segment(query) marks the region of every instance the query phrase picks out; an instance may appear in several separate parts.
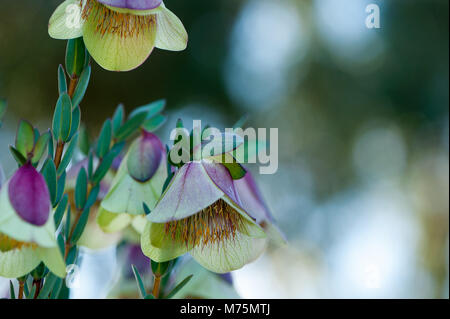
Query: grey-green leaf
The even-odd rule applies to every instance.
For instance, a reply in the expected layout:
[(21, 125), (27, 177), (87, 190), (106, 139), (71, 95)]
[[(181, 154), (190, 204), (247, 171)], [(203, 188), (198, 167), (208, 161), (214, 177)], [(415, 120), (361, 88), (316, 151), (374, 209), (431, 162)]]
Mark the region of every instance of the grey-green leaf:
[(76, 208), (80, 209), (84, 208), (85, 202), (86, 204), (87, 194), (87, 177), (86, 170), (82, 167), (79, 172), (76, 183), (75, 192), (75, 202)]
[(99, 158), (103, 158), (109, 150), (111, 142), (112, 132), (112, 127), (111, 120), (107, 119), (104, 124), (101, 131), (98, 141), (97, 146), (97, 155)]
[(79, 105), (82, 100), (83, 99), (89, 83), (91, 72), (91, 67), (89, 64), (83, 71), (78, 81), (77, 86), (74, 92), (74, 94), (72, 100), (72, 104), (75, 106)]

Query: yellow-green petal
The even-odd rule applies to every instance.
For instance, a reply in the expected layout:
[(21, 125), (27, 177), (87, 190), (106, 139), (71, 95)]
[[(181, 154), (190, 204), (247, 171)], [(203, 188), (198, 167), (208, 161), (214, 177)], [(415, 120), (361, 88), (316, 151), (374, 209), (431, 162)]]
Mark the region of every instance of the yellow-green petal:
[[(154, 47), (156, 32), (156, 20), (152, 19), (149, 26), (145, 27), (140, 27), (139, 30), (134, 30), (134, 35), (122, 35), (119, 29), (113, 33), (107, 31), (103, 33), (96, 28), (101, 23), (100, 19), (104, 19), (102, 15), (97, 15), (96, 12), (91, 12), (88, 16), (83, 26), (83, 35), (85, 44), (90, 54), (96, 62), (106, 70), (115, 71), (128, 71), (137, 68), (148, 58)], [(136, 16), (130, 15), (129, 19), (137, 18)]]
[(118, 214), (120, 213), (113, 213), (107, 210), (102, 207), (100, 207), (98, 211), (97, 219), (97, 223), (101, 229), (103, 231), (107, 233), (114, 233), (122, 230), (130, 225), (132, 219), (131, 215), (124, 213)]
[(46, 248), (41, 248), (41, 247), (37, 249), (37, 252), (44, 263), (49, 269), (53, 273), (59, 277), (64, 278), (66, 274), (66, 265), (63, 257), (59, 248), (60, 247)]
[(173, 13), (162, 5), (156, 15), (157, 25), (157, 31), (156, 35), (155, 46), (160, 49), (168, 50), (173, 51), (181, 51), (186, 49), (188, 40), (188, 35), (180, 19)]
[(188, 252), (189, 248), (184, 243), (180, 243), (171, 239), (170, 236), (166, 235), (164, 230), (165, 224), (155, 223), (148, 222), (146, 225), (141, 237), (141, 248), (144, 254), (151, 259), (157, 262), (163, 262), (171, 260), (184, 254)]
[(20, 249), (14, 249), (4, 252), (0, 251), (0, 277), (11, 278), (16, 278), (24, 276), (38, 266), (41, 261), (40, 257), (37, 253), (35, 248), (28, 247), (24, 247)]
[[(260, 237), (260, 230), (253, 224), (246, 221), (246, 225), (247, 225), (245, 233), (238, 231), (234, 237), (226, 240), (218, 241), (209, 243), (206, 245), (201, 245), (193, 248), (190, 253), (195, 260), (204, 267), (209, 270), (216, 273), (226, 273), (240, 268), (258, 258), (262, 253), (266, 247), (268, 238)], [(256, 235), (257, 237), (252, 237)]]
[(48, 31), (50, 36), (55, 39), (70, 39), (77, 38), (82, 36), (82, 30), (83, 22), (81, 18), (81, 11), (80, 0), (67, 0), (60, 5), (59, 5), (51, 17), (49, 21)]

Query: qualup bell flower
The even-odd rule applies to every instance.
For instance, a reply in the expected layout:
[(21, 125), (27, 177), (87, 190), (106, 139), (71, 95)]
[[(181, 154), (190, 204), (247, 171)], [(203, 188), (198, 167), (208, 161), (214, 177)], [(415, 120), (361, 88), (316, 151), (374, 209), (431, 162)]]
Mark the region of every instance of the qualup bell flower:
[(189, 162), (182, 166), (177, 172), (155, 208), (148, 217), (150, 221), (146, 226), (141, 238), (141, 245), (144, 253), (153, 260), (160, 262), (168, 261), (189, 252), (194, 259), (204, 267), (216, 273), (225, 273), (240, 268), (256, 259), (264, 250), (266, 243), (266, 234), (251, 215), (244, 209), (230, 174), (226, 167), (221, 164), (208, 159)]
[(150, 55), (154, 47), (172, 51), (181, 51), (186, 48), (188, 36), (182, 23), (171, 11), (166, 8), (161, 0), (66, 0), (56, 9), (49, 22), (49, 35), (56, 39), (70, 39), (83, 37), (87, 49), (96, 62), (106, 69), (114, 71), (126, 71), (134, 69), (143, 63)]
[(113, 181), (110, 190), (102, 201), (98, 213), (97, 222), (103, 231), (108, 232), (116, 232), (122, 230), (131, 224), (138, 233), (142, 232), (146, 222), (144, 204), (151, 210), (154, 208), (161, 194), (165, 182), (167, 178), (167, 170), (165, 150), (161, 142), (157, 136), (149, 132), (142, 130), (141, 136), (134, 141), (123, 160)]
[(39, 265), (42, 260), (55, 275), (65, 277), (65, 264), (56, 241), (55, 230), (49, 192), (44, 177), (30, 164), (28, 163), (18, 169), (12, 177), (2, 187), (0, 191), (0, 277), (16, 278), (23, 276), (30, 272)]

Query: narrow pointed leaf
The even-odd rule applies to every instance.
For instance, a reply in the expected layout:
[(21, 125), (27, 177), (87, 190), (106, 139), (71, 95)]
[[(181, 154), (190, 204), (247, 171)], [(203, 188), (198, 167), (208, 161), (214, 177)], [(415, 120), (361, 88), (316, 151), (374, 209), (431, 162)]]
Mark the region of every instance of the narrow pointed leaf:
[(132, 269), (138, 286), (140, 294), (142, 298), (145, 298), (147, 295), (143, 281), (138, 271), (138, 270), (135, 265), (132, 265)]
[(72, 103), (74, 106), (78, 106), (84, 97), (86, 91), (89, 83), (91, 72), (91, 67), (89, 64), (89, 66), (85, 68), (80, 77), (72, 99)]
[(98, 141), (97, 146), (97, 155), (99, 158), (103, 158), (107, 153), (109, 150), (111, 142), (112, 131), (112, 127), (111, 120), (107, 119), (104, 124), (101, 131)]
[(78, 141), (78, 134), (75, 134), (70, 143), (67, 149), (64, 154), (60, 164), (57, 170), (58, 175), (60, 175), (64, 172), (71, 160)]
[(190, 275), (187, 277), (181, 282), (165, 297), (165, 299), (169, 299), (173, 297), (177, 293), (192, 279), (193, 275)]
[(83, 208), (86, 202), (87, 196), (87, 175), (85, 169), (82, 167), (79, 172), (76, 183), (75, 192), (75, 202), (76, 208), (81, 209)]
[(62, 65), (59, 65), (58, 70), (58, 83), (59, 93), (60, 95), (63, 93), (67, 93), (67, 82), (66, 78), (65, 71)]

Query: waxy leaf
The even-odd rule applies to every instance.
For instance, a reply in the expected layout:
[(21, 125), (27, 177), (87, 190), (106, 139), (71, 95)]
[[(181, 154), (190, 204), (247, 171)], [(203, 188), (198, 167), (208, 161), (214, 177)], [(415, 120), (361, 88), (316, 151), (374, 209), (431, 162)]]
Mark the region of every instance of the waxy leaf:
[(76, 208), (81, 210), (84, 206), (86, 202), (87, 196), (87, 175), (85, 169), (82, 167), (79, 172), (76, 183), (75, 192), (75, 202)]
[(190, 275), (187, 277), (181, 282), (165, 297), (165, 299), (169, 299), (176, 295), (188, 282), (192, 279), (193, 275)]
[(65, 71), (62, 65), (59, 65), (58, 70), (58, 87), (60, 96), (63, 93), (67, 93), (67, 82), (66, 78)]
[(166, 121), (167, 119), (167, 117), (163, 115), (159, 114), (158, 114), (147, 120), (146, 120), (142, 126), (144, 129), (150, 132), (153, 132), (160, 128)]
[(80, 140), (79, 144), (79, 148), (81, 152), (85, 155), (87, 155), (89, 154), (90, 146), (89, 135), (84, 125), (82, 125), (79, 131)]
[(143, 281), (140, 275), (138, 270), (135, 265), (132, 265), (132, 269), (138, 286), (140, 294), (142, 298), (145, 298), (147, 295)]
[(35, 134), (33, 126), (28, 122), (23, 120), (19, 123), (19, 126), (17, 132), (15, 146), (18, 152), (19, 151), (23, 156), (23, 157), (28, 158), (31, 153), (32, 153), (34, 146), (34, 144)]
[(163, 111), (165, 107), (166, 103), (166, 100), (162, 99), (143, 106), (137, 108), (130, 113), (129, 117), (131, 118), (140, 113), (146, 113), (147, 115), (147, 119), (149, 119), (157, 115)]
[(114, 136), (116, 136), (118, 131), (122, 125), (124, 120), (124, 113), (125, 113), (123, 104), (119, 104), (114, 113), (112, 120), (112, 127)]
[(79, 129), (81, 121), (81, 111), (79, 106), (75, 106), (72, 111), (72, 121), (70, 133), (68, 138), (67, 141), (70, 141), (71, 139)]
[(86, 49), (82, 37), (68, 40), (66, 51), (66, 69), (68, 74), (71, 78), (80, 76), (84, 68), (86, 60)]
[(111, 150), (108, 153), (102, 160), (100, 164), (95, 171), (95, 172), (92, 179), (93, 179), (94, 184), (96, 184), (100, 182), (106, 174), (111, 166), (115, 158), (119, 155), (123, 148), (125, 144), (124, 141), (113, 146)]
[(101, 131), (98, 141), (97, 146), (97, 155), (100, 159), (104, 157), (109, 150), (111, 142), (112, 132), (112, 127), (111, 120), (107, 119), (104, 124)]
[(13, 284), (11, 280), (10, 281), (10, 299), (16, 299), (15, 297), (15, 293)]
[(38, 299), (47, 299), (51, 292), (54, 286), (57, 281), (58, 277), (52, 273), (50, 273), (46, 276), (44, 284), (38, 296)]
[(10, 151), (14, 158), (18, 164), (20, 166), (24, 165), (26, 162), (27, 161), (25, 157), (16, 149), (12, 146), (9, 146)]
[(76, 225), (74, 226), (75, 228), (72, 235), (71, 242), (74, 246), (77, 243), (83, 232), (87, 223), (89, 216), (91, 207), (87, 206), (83, 210), (79, 219)]
[(72, 100), (72, 104), (75, 106), (78, 106), (84, 97), (86, 91), (89, 83), (91, 72), (91, 67), (90, 65), (84, 69), (78, 81), (77, 86), (74, 92)]
[(78, 134), (75, 134), (70, 143), (64, 154), (60, 164), (57, 170), (57, 174), (60, 175), (63, 173), (70, 162), (72, 158), (75, 149), (78, 141)]
[(71, 130), (72, 116), (72, 104), (69, 96), (64, 92), (59, 98), (56, 105), (53, 118), (53, 133), (55, 140), (63, 141), (67, 141)]
[(60, 176), (58, 179), (57, 186), (57, 194), (54, 202), (52, 202), (54, 208), (57, 205), (61, 198), (63, 194), (65, 189), (66, 174), (65, 170)]
[(56, 228), (58, 228), (63, 218), (65, 212), (67, 208), (68, 200), (68, 195), (66, 194), (64, 194), (55, 211), (54, 216), (54, 220)]
[(50, 197), (52, 204), (55, 200), (56, 202), (57, 188), (57, 180), (56, 169), (53, 161), (51, 158), (47, 158), (41, 170), (41, 172), (44, 177), (46, 181), (50, 196)]
[(121, 141), (125, 139), (137, 131), (142, 124), (143, 124), (147, 117), (147, 113), (139, 113), (132, 117), (117, 131), (116, 138)]
[(31, 159), (31, 160), (33, 164), (38, 163), (47, 148), (47, 144), (49, 141), (51, 137), (51, 133), (48, 131), (41, 135), (38, 139), (34, 147), (33, 155)]

